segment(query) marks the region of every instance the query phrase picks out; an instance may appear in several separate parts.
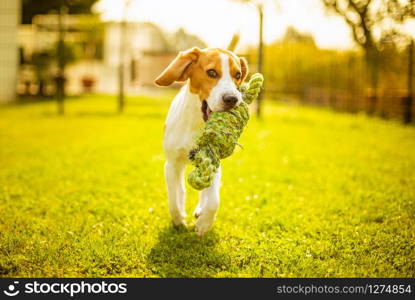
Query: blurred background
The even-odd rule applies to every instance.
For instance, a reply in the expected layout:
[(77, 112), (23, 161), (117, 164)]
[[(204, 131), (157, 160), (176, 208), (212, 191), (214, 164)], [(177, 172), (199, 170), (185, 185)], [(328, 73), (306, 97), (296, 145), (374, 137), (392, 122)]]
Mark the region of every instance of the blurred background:
[[(415, 139), (414, 76), (415, 0), (53, 0), (0, 0), (0, 277), (269, 277), (415, 277)], [(247, 58), (251, 71), (265, 74), (265, 87), (259, 101), (252, 106), (252, 117), (232, 157), (221, 162), (224, 168), (220, 211), (213, 231), (203, 240), (198, 240), (191, 225), (187, 232), (172, 229), (164, 183), (163, 124), (170, 104), (179, 87), (159, 88), (152, 83), (154, 79), (180, 51), (194, 46), (228, 48)], [(197, 192), (188, 186), (187, 223), (193, 224), (192, 211), (197, 202)]]
[[(247, 58), (253, 71), (263, 72), (267, 80), (265, 90), (266, 99), (328, 107), (353, 113), (360, 112), (410, 123), (414, 118), (413, 98), (415, 15), (414, 0), (394, 0), (221, 0), (205, 1), (183, 0), (168, 1), (158, 0), (20, 0), (12, 1), (0, 0), (0, 102), (57, 99), (59, 113), (64, 114), (64, 97), (93, 93), (114, 95), (120, 112), (126, 104), (125, 95), (151, 94), (156, 92), (153, 80), (179, 51), (195, 46), (228, 48)], [(261, 114), (261, 105), (257, 105), (257, 113)]]

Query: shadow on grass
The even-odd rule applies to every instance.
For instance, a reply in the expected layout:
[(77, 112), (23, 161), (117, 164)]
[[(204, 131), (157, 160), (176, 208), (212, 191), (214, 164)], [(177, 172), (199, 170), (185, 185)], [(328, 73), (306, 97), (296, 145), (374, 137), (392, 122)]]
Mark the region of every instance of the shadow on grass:
[(57, 114), (53, 112), (42, 112), (41, 115), (43, 117), (52, 118), (56, 117), (83, 118), (110, 118), (121, 117), (125, 118), (144, 119), (161, 119), (165, 118), (165, 114), (161, 113), (119, 113), (115, 112), (95, 111), (89, 112), (73, 112), (67, 113), (63, 116)]
[(153, 271), (155, 275), (162, 277), (178, 278), (187, 277), (213, 277), (219, 272), (226, 269), (230, 266), (230, 258), (225, 254), (218, 252), (217, 245), (219, 239), (215, 232), (211, 232), (202, 238), (198, 237), (193, 230), (184, 228), (177, 229), (172, 226), (168, 226), (160, 231), (158, 237), (158, 242), (151, 250), (147, 258), (148, 267)]
[(163, 113), (142, 113), (138, 112), (134, 113), (130, 112), (121, 113), (113, 112), (78, 112), (73, 114), (69, 116), (72, 116), (81, 118), (86, 117), (120, 117), (118, 116), (124, 117), (131, 118), (150, 119), (161, 119), (165, 118), (166, 115)]
[[(41, 97), (37, 96), (22, 96), (18, 97), (17, 101), (10, 102), (9, 105), (14, 106), (34, 105), (53, 102), (57, 103), (57, 99), (53, 96), (45, 96)], [(66, 96), (65, 101), (71, 102), (79, 100), (82, 100), (82, 96)]]

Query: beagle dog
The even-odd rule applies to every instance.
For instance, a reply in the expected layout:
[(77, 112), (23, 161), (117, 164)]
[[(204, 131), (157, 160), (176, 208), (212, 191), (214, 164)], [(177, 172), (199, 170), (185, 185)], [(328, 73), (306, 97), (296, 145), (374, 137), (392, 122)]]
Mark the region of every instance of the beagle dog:
[[(163, 147), (167, 159), (164, 170), (167, 187), (170, 211), (174, 225), (178, 226), (182, 225), (186, 226), (185, 203), (186, 194), (184, 182), (185, 167), (188, 162), (189, 151), (195, 147), (195, 138), (203, 127), (211, 112), (220, 111), (226, 111), (240, 104), (243, 98), (237, 88), (244, 80), (248, 73), (248, 66), (246, 60), (227, 50), (215, 48), (200, 49), (195, 47), (186, 51), (180, 52), (165, 70), (156, 78), (155, 83), (159, 86), (168, 86), (175, 82), (186, 82), (172, 102), (169, 110), (165, 124)], [(220, 202), (219, 195), (221, 172), (220, 166), (210, 187), (200, 192), (199, 202), (193, 214), (197, 219), (195, 226), (196, 233), (201, 237), (212, 228)]]

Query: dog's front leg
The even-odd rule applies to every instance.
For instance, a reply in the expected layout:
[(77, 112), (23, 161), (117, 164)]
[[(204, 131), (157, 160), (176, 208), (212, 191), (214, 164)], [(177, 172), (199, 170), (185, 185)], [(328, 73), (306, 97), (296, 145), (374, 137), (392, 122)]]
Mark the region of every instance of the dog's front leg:
[(165, 175), (167, 187), (169, 202), (169, 209), (175, 226), (183, 225), (186, 226), (185, 217), (186, 217), (185, 210), (185, 201), (186, 193), (184, 183), (184, 177), (185, 163), (179, 162), (167, 161), (165, 165)]
[(200, 197), (200, 202), (198, 206), (198, 218), (196, 222), (196, 233), (200, 236), (202, 236), (208, 232), (212, 227), (215, 219), (216, 213), (219, 207), (220, 201), (220, 197), (219, 193), (220, 189), (221, 167), (219, 167), (213, 179), (212, 183), (210, 187), (202, 191)]

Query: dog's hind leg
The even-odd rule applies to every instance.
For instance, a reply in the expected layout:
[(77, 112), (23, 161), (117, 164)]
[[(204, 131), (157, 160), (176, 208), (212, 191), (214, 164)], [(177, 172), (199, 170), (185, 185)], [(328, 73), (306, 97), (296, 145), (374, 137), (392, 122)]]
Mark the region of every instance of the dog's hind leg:
[(165, 175), (167, 187), (169, 202), (169, 207), (170, 213), (172, 217), (174, 225), (178, 226), (182, 225), (186, 226), (185, 217), (186, 217), (185, 210), (185, 203), (186, 193), (184, 183), (184, 176), (185, 164), (178, 162), (167, 161), (165, 165)]
[(219, 167), (213, 179), (212, 183), (210, 187), (201, 191), (199, 206), (195, 209), (201, 208), (198, 212), (199, 216), (196, 222), (196, 233), (200, 236), (202, 236), (208, 232), (212, 227), (215, 219), (216, 213), (219, 207), (220, 201), (220, 197), (219, 193), (220, 189), (221, 168)]

